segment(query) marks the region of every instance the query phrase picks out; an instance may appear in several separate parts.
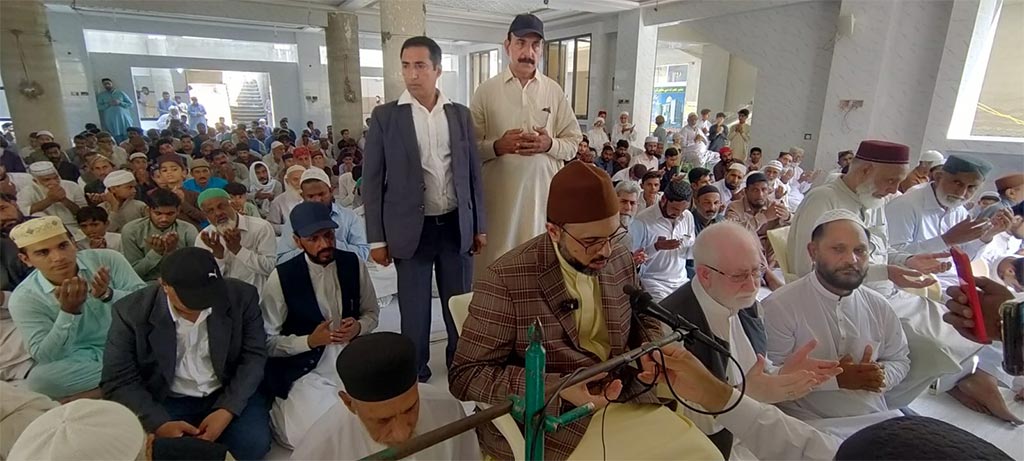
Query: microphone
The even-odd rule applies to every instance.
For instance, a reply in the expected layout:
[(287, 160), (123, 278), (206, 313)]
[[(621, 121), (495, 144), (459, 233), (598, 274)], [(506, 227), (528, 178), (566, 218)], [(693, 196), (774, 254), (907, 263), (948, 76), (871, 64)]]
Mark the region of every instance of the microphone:
[(632, 306), (638, 313), (652, 317), (666, 324), (676, 330), (682, 330), (687, 335), (699, 341), (726, 356), (730, 356), (731, 352), (717, 341), (705, 334), (696, 326), (680, 315), (670, 311), (654, 301), (650, 294), (637, 287), (628, 284), (623, 287), (623, 292), (630, 296)]
[(579, 300), (575, 299), (566, 299), (561, 304), (561, 308), (565, 310), (574, 311), (579, 309)]

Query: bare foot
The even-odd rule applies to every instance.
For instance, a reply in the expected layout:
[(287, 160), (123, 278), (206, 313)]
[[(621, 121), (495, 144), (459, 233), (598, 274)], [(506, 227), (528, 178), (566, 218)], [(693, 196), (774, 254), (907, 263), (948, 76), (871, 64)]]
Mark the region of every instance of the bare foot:
[(980, 370), (968, 377), (961, 379), (955, 387), (985, 407), (988, 413), (998, 418), (1016, 425), (1024, 424), (1024, 421), (1016, 417), (1008, 408), (999, 390), (997, 380), (992, 376)]
[(954, 398), (966, 407), (976, 412), (984, 414), (991, 415), (991, 413), (979, 402), (965, 393), (956, 386), (947, 392), (950, 396)]

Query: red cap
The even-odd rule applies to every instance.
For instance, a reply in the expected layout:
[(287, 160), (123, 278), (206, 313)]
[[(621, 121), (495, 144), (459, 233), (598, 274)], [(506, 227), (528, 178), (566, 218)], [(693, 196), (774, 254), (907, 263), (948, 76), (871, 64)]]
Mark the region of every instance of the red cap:
[(294, 149), (292, 153), (294, 158), (306, 157), (310, 157), (310, 152), (308, 148), (304, 146), (302, 146)]
[(875, 163), (892, 164), (909, 164), (910, 152), (908, 146), (896, 143), (878, 140), (866, 140), (861, 142), (856, 153), (855, 158)]

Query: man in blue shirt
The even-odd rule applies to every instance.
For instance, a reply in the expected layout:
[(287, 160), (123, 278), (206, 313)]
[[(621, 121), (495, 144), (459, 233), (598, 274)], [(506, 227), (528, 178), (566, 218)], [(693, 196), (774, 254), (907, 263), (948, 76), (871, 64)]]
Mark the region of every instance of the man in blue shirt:
[(223, 189), (228, 183), (225, 179), (213, 176), (208, 162), (204, 159), (197, 159), (192, 161), (190, 171), (192, 178), (187, 180), (183, 184), (183, 188), (189, 190), (200, 193), (210, 188), (219, 188)]
[(11, 230), (11, 238), (18, 248), (18, 258), (25, 264), (36, 269), (11, 294), (9, 311), (17, 329), (21, 333), (36, 364), (26, 378), (27, 388), (55, 399), (78, 397), (99, 397), (97, 390), (100, 381), (102, 362), (111, 316), (111, 304), (145, 285), (122, 254), (112, 250), (78, 250), (59, 217), (49, 216), (27, 220)]
[[(302, 175), (300, 181), (301, 195), (304, 201), (322, 203), (331, 207), (331, 219), (339, 225), (335, 233), (338, 249), (354, 253), (363, 261), (368, 259), (370, 248), (366, 237), (365, 224), (353, 211), (335, 204), (333, 200), (334, 195), (329, 178), (322, 169), (314, 167), (306, 170)], [(301, 253), (294, 242), (291, 222), (286, 220), (281, 231), (281, 235), (278, 239), (278, 262), (282, 263)]]

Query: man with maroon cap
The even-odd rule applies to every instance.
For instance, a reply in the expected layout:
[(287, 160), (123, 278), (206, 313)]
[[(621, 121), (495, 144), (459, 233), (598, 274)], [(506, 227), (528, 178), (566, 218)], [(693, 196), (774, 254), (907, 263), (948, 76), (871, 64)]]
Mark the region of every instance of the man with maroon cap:
[[(547, 386), (555, 386), (563, 376), (579, 368), (591, 366), (662, 335), (659, 322), (632, 316), (630, 302), (621, 287), (638, 283), (632, 255), (619, 238), (625, 231), (619, 220), (619, 200), (606, 173), (582, 162), (573, 162), (554, 175), (547, 201), (545, 232), (513, 249), (485, 268), (483, 276), (475, 282), (474, 293), (449, 375), (451, 392), (456, 398), (492, 404), (505, 403), (509, 394), (522, 394), (525, 389), (525, 347), (529, 342), (527, 325), (540, 321), (542, 342), (548, 356), (544, 376)], [(599, 377), (562, 390), (549, 411), (558, 414), (580, 405), (595, 404), (598, 413), (567, 425), (547, 435), (545, 458), (596, 459), (602, 457), (602, 444), (609, 459), (711, 459), (720, 458), (720, 453), (701, 431), (684, 418), (661, 406), (652, 390), (645, 390), (641, 382)], [(512, 451), (493, 425), (479, 426), (478, 435), (484, 452), (500, 459), (512, 459)], [(608, 413), (604, 411), (610, 400), (629, 400)], [(577, 197), (589, 197), (584, 203)]]
[(505, 71), (479, 85), (470, 106), (482, 165), (482, 176), (484, 207), (487, 211), (485, 227), (489, 232), (487, 245), (476, 258), (474, 270), (475, 279), (479, 279), (488, 265), (507, 251), (543, 232), (545, 222), (543, 210), (552, 178), (564, 164), (575, 156), (582, 134), (573, 109), (560, 85), (537, 70), (545, 49), (543, 22), (531, 13), (515, 16), (503, 45), (509, 58), (509, 66)]
[(899, 288), (923, 288), (936, 282), (932, 278), (923, 278), (923, 274), (949, 270), (948, 253), (908, 255), (893, 250), (890, 245), (884, 206), (892, 199), (909, 168), (909, 147), (886, 141), (868, 140), (861, 143), (847, 173), (836, 180), (819, 186), (808, 193), (794, 215), (790, 228), (786, 256), (790, 268), (800, 277), (814, 270), (807, 249), (815, 221), (828, 210), (846, 209), (856, 213), (863, 221), (870, 232), (871, 248), (867, 257), (870, 263), (864, 284), (885, 296), (902, 321), (910, 348), (912, 366), (908, 376), (895, 388), (888, 391), (886, 398), (889, 408), (899, 408), (908, 404), (939, 376), (960, 371), (960, 362), (973, 356), (980, 346), (966, 341), (953, 330), (938, 320), (945, 311), (942, 306), (924, 297), (909, 293)]

